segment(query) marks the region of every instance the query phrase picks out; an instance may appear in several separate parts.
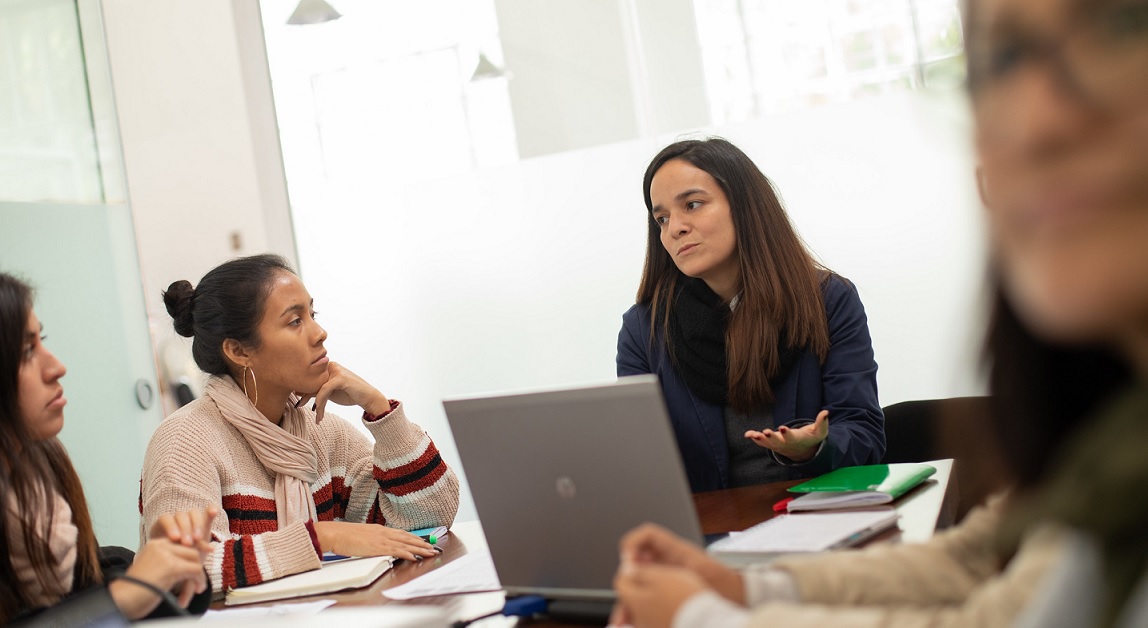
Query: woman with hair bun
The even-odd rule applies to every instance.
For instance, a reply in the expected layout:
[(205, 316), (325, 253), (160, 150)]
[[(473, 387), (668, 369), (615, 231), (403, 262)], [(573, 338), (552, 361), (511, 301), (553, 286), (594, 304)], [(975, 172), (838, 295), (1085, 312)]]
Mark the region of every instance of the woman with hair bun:
[[(260, 255), (231, 260), (208, 272), (194, 289), (188, 281), (173, 282), (163, 297), (178, 333), (191, 339), (195, 363), (209, 376), (204, 396), (177, 411), (160, 425), (147, 448), (141, 485), (141, 535), (160, 513), (180, 508), (215, 506), (222, 510), (213, 527), (214, 550), (204, 563), (217, 590), (227, 590), (317, 568), (324, 552), (358, 556), (389, 555), (412, 560), (436, 555), (432, 546), (405, 530), (452, 523), (459, 501), (458, 477), (445, 464), (427, 433), (407, 419), (402, 405), (328, 357), (324, 344), (328, 333), (317, 323), (312, 297), (287, 263), (275, 255)], [(375, 438), (373, 443), (346, 421), (326, 414), (327, 402), (362, 407), (362, 422)]]

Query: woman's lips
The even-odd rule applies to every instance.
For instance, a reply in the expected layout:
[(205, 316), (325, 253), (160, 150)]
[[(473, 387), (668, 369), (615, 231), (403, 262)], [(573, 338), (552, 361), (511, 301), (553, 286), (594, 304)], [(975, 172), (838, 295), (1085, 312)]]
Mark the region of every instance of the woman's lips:
[(63, 389), (61, 388), (52, 398), (47, 405), (48, 408), (62, 408), (66, 405), (67, 399), (63, 395)]
[(685, 255), (694, 249), (699, 245), (696, 243), (690, 243), (692, 244), (687, 244), (678, 249), (677, 256)]
[(312, 365), (326, 365), (329, 361), (328, 354), (325, 352), (317, 358), (312, 362)]

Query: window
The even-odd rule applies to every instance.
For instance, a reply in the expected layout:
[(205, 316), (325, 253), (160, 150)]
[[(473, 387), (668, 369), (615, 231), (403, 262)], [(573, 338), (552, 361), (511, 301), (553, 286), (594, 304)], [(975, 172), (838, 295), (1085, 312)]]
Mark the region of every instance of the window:
[(694, 0), (710, 103), (715, 125), (736, 122), (771, 113), (826, 103), (847, 101), (876, 94), (928, 87), (951, 87), (964, 82), (964, 66), (961, 23), (957, 0), (698, 0)]

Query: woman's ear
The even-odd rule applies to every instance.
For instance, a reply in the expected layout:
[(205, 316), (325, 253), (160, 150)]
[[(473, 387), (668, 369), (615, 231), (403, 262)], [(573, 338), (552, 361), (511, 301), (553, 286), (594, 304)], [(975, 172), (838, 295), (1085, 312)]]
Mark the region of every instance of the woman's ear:
[(224, 356), (229, 362), (237, 367), (249, 366), (251, 356), (247, 349), (238, 341), (234, 339), (225, 339), (222, 345), (222, 351)]

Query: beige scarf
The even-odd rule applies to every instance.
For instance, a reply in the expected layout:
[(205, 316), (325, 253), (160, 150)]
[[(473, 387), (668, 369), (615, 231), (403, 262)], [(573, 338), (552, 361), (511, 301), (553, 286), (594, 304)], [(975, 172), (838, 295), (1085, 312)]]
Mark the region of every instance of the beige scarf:
[[(51, 499), (46, 499), (42, 489), (36, 503), (17, 505), (14, 495), (6, 495), (8, 524), (7, 533), (11, 564), (33, 607), (52, 606), (71, 591), (77, 554), (78, 529), (73, 522), (71, 509), (66, 500), (55, 491), (51, 491)], [(54, 574), (55, 580), (51, 582), (42, 582), (32, 565), (19, 522), (18, 511), (32, 511), (36, 536), (47, 538), (50, 551), (57, 562)], [(50, 514), (52, 524), (49, 530), (48, 523)]]
[(225, 419), (241, 433), (260, 461), (266, 468), (276, 473), (275, 486), (275, 500), (279, 530), (299, 521), (316, 520), (316, 510), (310, 487), (318, 479), (317, 466), (317, 455), (307, 437), (311, 422), (304, 411), (294, 407), (290, 400), (285, 406), (281, 426), (277, 426), (261, 414), (231, 377), (211, 376), (206, 384), (205, 395), (214, 401)]

